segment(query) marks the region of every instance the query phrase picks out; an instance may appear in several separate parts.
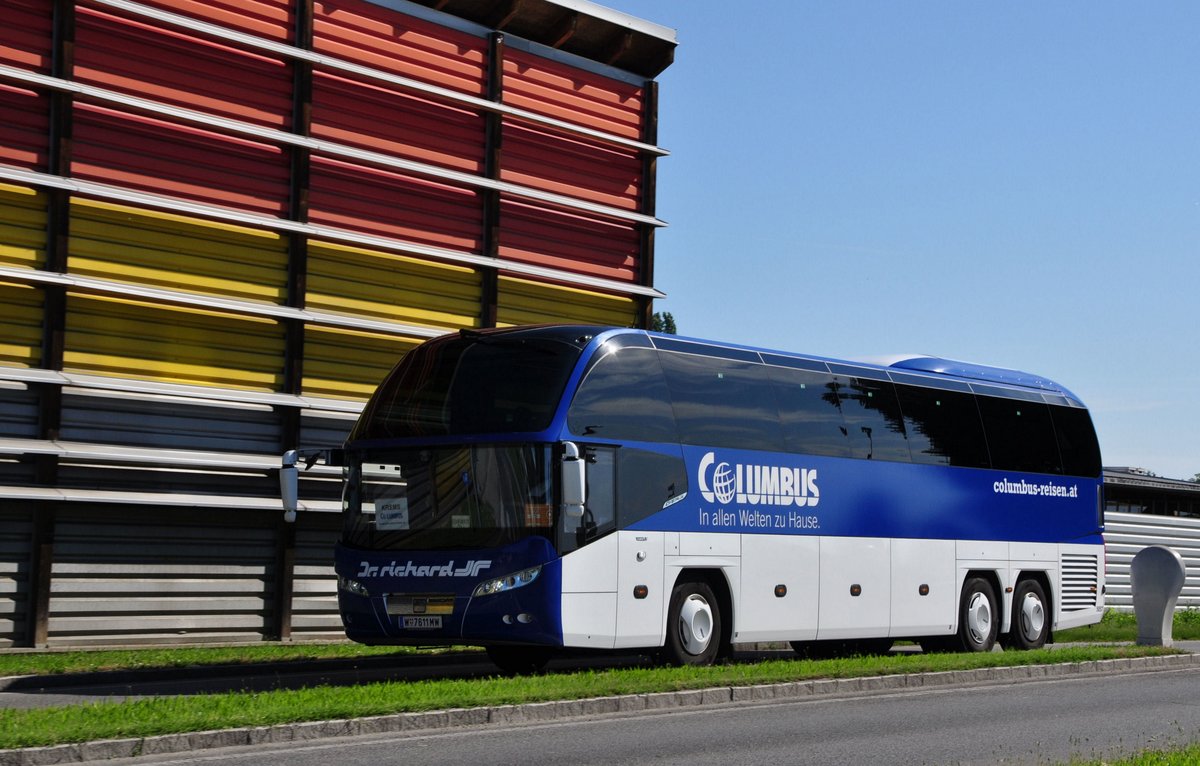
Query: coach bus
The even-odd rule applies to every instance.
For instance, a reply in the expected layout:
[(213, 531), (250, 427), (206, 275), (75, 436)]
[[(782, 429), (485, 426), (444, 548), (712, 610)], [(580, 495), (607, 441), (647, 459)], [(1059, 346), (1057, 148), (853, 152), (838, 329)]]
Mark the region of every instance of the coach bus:
[(535, 671), (557, 652), (580, 649), (653, 651), (676, 664), (710, 664), (737, 643), (788, 642), (801, 653), (836, 647), (881, 651), (898, 639), (916, 640), (927, 650), (989, 651), (995, 646), (1039, 648), (1055, 630), (1097, 622), (1104, 611), (1103, 484), (1098, 444), (1088, 411), (1074, 394), (1048, 379), (1020, 372), (921, 356), (870, 365), (687, 339), (638, 330), (579, 326), (541, 326), (460, 332), (428, 341), (407, 354), (373, 394), (338, 457), (344, 471), (344, 532), (335, 552), (339, 606), (348, 638), (368, 644), (482, 644), (498, 667), (512, 671)]

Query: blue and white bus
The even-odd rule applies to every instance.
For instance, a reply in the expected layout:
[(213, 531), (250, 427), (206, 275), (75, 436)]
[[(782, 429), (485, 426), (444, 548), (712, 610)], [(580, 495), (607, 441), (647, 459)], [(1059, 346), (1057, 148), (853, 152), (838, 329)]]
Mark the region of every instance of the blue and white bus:
[(710, 664), (737, 643), (786, 641), (802, 653), (832, 647), (880, 650), (903, 638), (931, 648), (987, 652), (997, 643), (1025, 649), (1044, 645), (1053, 630), (1097, 622), (1103, 613), (1104, 563), (1100, 454), (1089, 412), (1071, 391), (1036, 375), (927, 357), (906, 358), (884, 365), (853, 363), (616, 328), (546, 326), (462, 332), (428, 341), (405, 356), (373, 395), (344, 445), (344, 533), (336, 549), (339, 604), (347, 636), (365, 644), (481, 644), (504, 670), (535, 670), (556, 652), (574, 649), (655, 651), (674, 664)]

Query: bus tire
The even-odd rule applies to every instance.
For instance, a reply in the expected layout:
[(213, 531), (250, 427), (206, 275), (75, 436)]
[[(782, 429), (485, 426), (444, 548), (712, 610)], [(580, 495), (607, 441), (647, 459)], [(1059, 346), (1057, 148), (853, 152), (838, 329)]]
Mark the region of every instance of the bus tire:
[(1039, 582), (1033, 579), (1025, 579), (1018, 583), (1014, 593), (1012, 608), (1011, 629), (1004, 642), (1007, 647), (1022, 650), (1036, 649), (1044, 646), (1047, 641), (1050, 630), (1050, 622), (1044, 590)]
[(958, 636), (959, 649), (968, 652), (988, 652), (994, 648), (998, 636), (999, 618), (994, 589), (988, 581), (981, 577), (969, 577), (964, 584), (960, 606)]
[(712, 664), (720, 653), (723, 627), (719, 603), (711, 588), (706, 582), (681, 582), (673, 589), (669, 609), (666, 641), (663, 654), (666, 661), (679, 666), (696, 666)]
[(488, 658), (503, 672), (510, 675), (528, 675), (538, 673), (544, 669), (550, 658), (548, 650), (541, 647), (495, 645), (486, 647)]

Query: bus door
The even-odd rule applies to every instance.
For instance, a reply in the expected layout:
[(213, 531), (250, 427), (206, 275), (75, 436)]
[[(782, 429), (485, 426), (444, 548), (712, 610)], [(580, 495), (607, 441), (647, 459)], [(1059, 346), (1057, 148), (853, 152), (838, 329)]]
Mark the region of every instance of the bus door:
[(578, 517), (563, 516), (560, 534), (560, 546), (563, 551), (562, 607), (563, 635), (565, 646), (614, 648), (617, 634), (617, 536), (613, 534), (616, 524), (616, 447), (582, 447), (581, 453), (585, 466), (585, 496), (582, 515)]

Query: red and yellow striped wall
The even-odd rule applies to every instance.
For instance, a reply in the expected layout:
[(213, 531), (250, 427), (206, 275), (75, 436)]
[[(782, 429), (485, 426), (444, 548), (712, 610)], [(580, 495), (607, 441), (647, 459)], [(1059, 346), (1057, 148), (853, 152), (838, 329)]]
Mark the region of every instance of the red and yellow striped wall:
[[(311, 308), (398, 324), (396, 332), (359, 330), (352, 345), (362, 355), (393, 354), (415, 341), (407, 325), (438, 332), (488, 324), (562, 320), (635, 325), (642, 321), (652, 294), (645, 222), (618, 215), (644, 210), (645, 152), (611, 139), (646, 139), (648, 85), (491, 41), (486, 33), (365, 2), (311, 3), (311, 42), (297, 40), (294, 2), (145, 2), (135, 5), (18, 0), (0, 34), (0, 97), (7, 119), (0, 124), (0, 167), (31, 172), (34, 185), (22, 185), (14, 172), (0, 189), (0, 264), (19, 270), (45, 269), (46, 227), (51, 218), (60, 238), (54, 271), (107, 281), (242, 301)], [(284, 375), (282, 319), (105, 296), (66, 287), (62, 368), (164, 380), (280, 391)], [(314, 372), (296, 392), (362, 398), (366, 389), (354, 364), (378, 367), (392, 363), (342, 353), (339, 364), (326, 364), (327, 337), (352, 330), (311, 326)], [(177, 341), (178, 364), (160, 359), (135, 332), (140, 317)], [(54, 14), (71, 14), (71, 71), (55, 63)], [(51, 217), (41, 177), (85, 182)], [(4, 301), (0, 322), (29, 327), (30, 299)], [(38, 365), (38, 340), (25, 331), (26, 352), (5, 354), (2, 363)], [(255, 363), (238, 365), (225, 337), (242, 337)], [(13, 291), (42, 289), (42, 282), (8, 272)], [(52, 139), (69, 148), (50, 168)], [(490, 99), (516, 111), (496, 113), (478, 105)], [(235, 211), (233, 219), (217, 220), (208, 211)], [(288, 278), (302, 267), (301, 293)], [(556, 127), (560, 122), (588, 129), (580, 134)], [(301, 223), (298, 236), (280, 222)]]
[[(403, 0), (6, 0), (0, 38), (0, 510), (27, 525), (33, 550), (51, 551), (55, 514), (97, 501), (124, 508), (267, 508), (277, 491), (269, 465), (282, 448), (333, 445), (380, 379), (408, 350), (427, 338), (465, 328), (551, 322), (642, 326), (658, 293), (653, 283), (654, 198), (656, 91), (653, 75), (612, 66), (630, 51), (627, 27), (615, 23), (605, 56), (570, 54), (569, 33), (531, 40)], [(0, 643), (54, 643), (55, 605), (32, 574), (0, 590), (28, 595), (29, 621), (6, 619), (11, 602), (0, 596)], [(286, 590), (268, 620), (287, 623)], [(40, 572), (32, 558), (0, 571)], [(674, 38), (655, 42), (668, 60)], [(587, 4), (549, 10), (588, 14)]]

